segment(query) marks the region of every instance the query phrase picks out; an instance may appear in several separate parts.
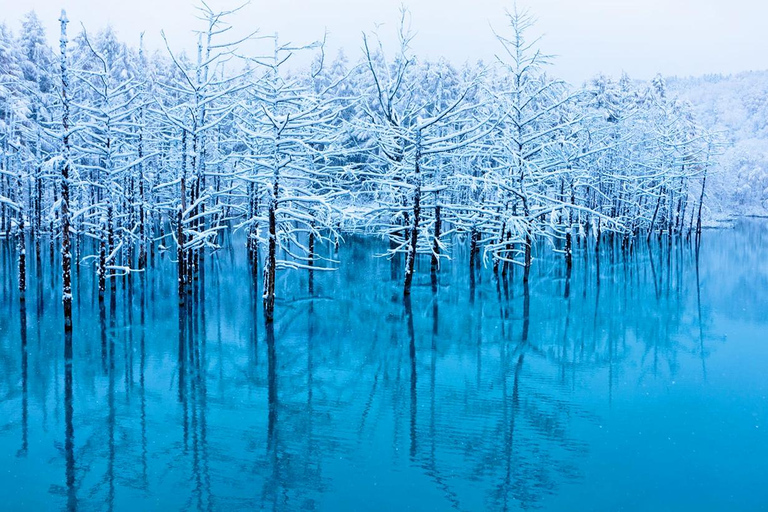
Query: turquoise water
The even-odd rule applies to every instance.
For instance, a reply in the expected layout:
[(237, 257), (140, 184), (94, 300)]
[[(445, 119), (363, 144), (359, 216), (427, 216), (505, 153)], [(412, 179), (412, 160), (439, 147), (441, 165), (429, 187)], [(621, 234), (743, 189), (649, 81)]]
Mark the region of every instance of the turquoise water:
[(207, 258), (203, 291), (179, 319), (173, 262), (159, 254), (152, 272), (128, 285), (121, 280), (100, 313), (89, 267), (82, 265), (76, 281), (74, 352), (71, 380), (66, 378), (59, 291), (46, 254), (39, 269), (31, 262), (24, 333), (9, 245), (0, 248), (0, 493), (3, 510), (652, 510), (768, 510), (768, 223), (744, 222), (732, 230), (705, 231), (699, 253), (688, 243), (638, 248), (629, 258), (603, 244), (600, 253), (579, 249), (570, 280), (554, 254), (541, 248), (526, 290), (519, 269), (506, 286), (487, 268), (478, 273), (470, 290), (466, 250), (456, 246), (453, 262), (444, 262), (436, 286), (431, 285), (428, 260), (421, 262), (410, 306), (402, 300), (399, 264), (369, 256), (385, 247), (372, 241), (350, 240), (339, 249), (340, 270), (315, 276), (315, 297), (308, 296), (306, 275), (284, 273), (278, 282), (277, 314), (273, 332), (263, 325), (258, 284), (254, 286), (241, 243)]

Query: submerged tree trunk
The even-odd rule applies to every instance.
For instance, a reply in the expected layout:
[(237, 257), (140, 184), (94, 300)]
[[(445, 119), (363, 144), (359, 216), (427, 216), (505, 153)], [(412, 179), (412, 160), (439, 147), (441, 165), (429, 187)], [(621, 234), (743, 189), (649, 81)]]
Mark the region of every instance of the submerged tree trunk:
[(478, 252), (479, 233), (474, 225), (471, 230), (470, 237), (469, 262), (469, 268), (471, 276), (474, 276), (475, 265)]
[(655, 206), (654, 212), (649, 229), (647, 237), (647, 240), (650, 240), (651, 236), (652, 236), (659, 210), (662, 196), (660, 195), (657, 201), (656, 208)]
[(435, 214), (435, 223), (431, 263), (431, 273), (434, 281), (439, 265), (440, 244), (439, 244), (441, 233), (441, 208), (438, 202), (439, 197), (436, 197)]
[(61, 61), (60, 66), (62, 87), (61, 91), (63, 112), (62, 116), (63, 146), (61, 177), (61, 204), (60, 208), (61, 218), (62, 258), (62, 277), (63, 285), (62, 296), (64, 316), (64, 331), (69, 340), (69, 352), (71, 361), (71, 335), (73, 327), (72, 316), (71, 257), (70, 223), (69, 204), (70, 195), (69, 180), (71, 151), (69, 136), (69, 81), (67, 55), (67, 35), (66, 28), (68, 21), (65, 11), (62, 10), (60, 19), (61, 25), (61, 34), (60, 41)]
[(106, 238), (106, 230), (105, 221), (102, 221), (101, 230), (101, 234), (99, 242), (99, 255), (97, 267), (98, 281), (98, 300), (103, 303), (106, 286), (106, 259), (107, 255)]
[(275, 288), (276, 270), (276, 199), (278, 188), (277, 182), (275, 182), (273, 192), (273, 197), (271, 198), (268, 210), (269, 221), (269, 229), (268, 252), (265, 264), (264, 273), (264, 289), (263, 300), (265, 319), (266, 323), (272, 323), (274, 316)]
[(143, 145), (143, 108), (141, 114), (141, 121), (139, 125), (139, 136), (138, 155), (140, 162), (138, 166), (139, 170), (138, 175), (138, 213), (139, 235), (139, 242), (138, 267), (141, 271), (147, 267), (147, 238), (146, 217), (145, 207), (144, 166), (142, 160), (144, 156)]
[(314, 295), (314, 265), (315, 243), (314, 224), (312, 224), (311, 229), (309, 234), (308, 249), (309, 252), (308, 257), (308, 266), (310, 267), (309, 271), (308, 280), (308, 291), (310, 296)]
[(705, 172), (702, 182), (702, 185), (699, 202), (698, 208), (696, 230), (697, 242), (700, 237), (702, 229), (702, 220), (701, 222), (702, 214), (702, 208), (705, 191), (706, 181), (707, 177)]
[(420, 205), (421, 195), (421, 190), (418, 185), (414, 194), (413, 213), (413, 222), (410, 231), (410, 241), (407, 250), (404, 289), (404, 295), (410, 295), (414, 271), (418, 239), (418, 234), (421, 209)]
[(180, 204), (177, 216), (177, 266), (178, 282), (179, 304), (183, 305), (185, 300), (186, 278), (186, 271), (185, 258), (186, 260), (185, 245), (184, 214), (186, 207), (186, 129), (182, 133), (181, 149), (182, 147), (181, 166), (180, 191)]
[[(108, 257), (116, 257), (116, 248), (114, 228), (114, 208), (110, 200), (108, 204), (107, 213), (107, 223), (108, 243), (109, 253)], [(116, 291), (117, 281), (115, 277), (111, 275), (110, 280), (110, 288), (112, 296), (116, 296)]]
[(41, 166), (38, 165), (34, 179), (35, 194), (34, 203), (34, 231), (35, 257), (36, 267), (39, 271), (41, 264), (41, 255), (42, 217), (42, 196), (43, 192), (42, 187), (42, 180), (41, 175), (42, 171)]
[(250, 261), (251, 263), (255, 278), (258, 267), (258, 232), (259, 226), (256, 218), (258, 214), (258, 186), (254, 182), (250, 187), (250, 192), (249, 197), (250, 201), (249, 208), (249, 213), (251, 220), (251, 224), (248, 231), (247, 247)]
[[(573, 262), (572, 251), (573, 253), (572, 242), (573, 218), (573, 209), (569, 207), (568, 216), (568, 225), (566, 229), (565, 242), (565, 248), (566, 268), (569, 275), (571, 271)], [(575, 204), (575, 194), (572, 182), (571, 185), (571, 189), (570, 202), (572, 206)]]
[(26, 282), (26, 251), (25, 228), (24, 213), (22, 212), (19, 217), (17, 240), (18, 262), (18, 286), (20, 294), (20, 301), (25, 302)]
[(532, 239), (530, 234), (526, 234), (524, 252), (525, 250), (524, 261), (524, 272), (523, 279), (524, 283), (527, 283), (529, 279), (530, 270), (532, 259)]

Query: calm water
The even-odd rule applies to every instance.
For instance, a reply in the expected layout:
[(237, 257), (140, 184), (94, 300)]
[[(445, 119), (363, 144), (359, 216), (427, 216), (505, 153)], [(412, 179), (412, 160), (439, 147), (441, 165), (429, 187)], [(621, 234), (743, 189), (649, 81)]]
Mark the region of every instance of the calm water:
[(486, 268), (470, 292), (466, 254), (457, 247), (453, 265), (445, 262), (436, 291), (430, 285), (427, 260), (422, 263), (410, 309), (402, 302), (398, 267), (367, 255), (381, 247), (357, 240), (340, 248), (341, 270), (316, 276), (314, 300), (306, 294), (306, 275), (283, 275), (274, 333), (266, 330), (241, 246), (208, 258), (204, 293), (180, 324), (173, 265), (166, 256), (157, 261), (158, 270), (126, 287), (118, 282), (116, 298), (99, 311), (89, 266), (78, 276), (72, 378), (66, 379), (59, 292), (46, 255), (39, 270), (32, 265), (24, 329), (7, 244), (0, 250), (0, 507), (4, 510), (450, 510), (768, 510), (768, 223), (748, 222), (732, 230), (705, 232), (698, 260), (689, 246), (637, 251), (628, 261), (604, 248), (598, 262), (592, 251), (579, 253), (570, 281), (540, 253), (526, 294), (518, 272), (510, 286), (497, 283)]

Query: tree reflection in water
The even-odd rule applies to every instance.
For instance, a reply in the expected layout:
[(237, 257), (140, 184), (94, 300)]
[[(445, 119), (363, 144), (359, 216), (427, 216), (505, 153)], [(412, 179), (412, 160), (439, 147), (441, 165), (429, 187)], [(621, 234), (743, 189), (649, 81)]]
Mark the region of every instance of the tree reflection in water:
[[(706, 381), (710, 356), (725, 340), (713, 326), (712, 304), (722, 305), (735, 319), (766, 322), (757, 311), (768, 303), (765, 265), (736, 250), (738, 262), (727, 262), (721, 237), (737, 248), (766, 244), (766, 226), (749, 224), (734, 232), (706, 233), (700, 251), (691, 243), (643, 242), (630, 249), (606, 239), (597, 250), (581, 247), (572, 268), (557, 264), (533, 265), (528, 282), (512, 269), (468, 268), (466, 247), (456, 247), (453, 261), (442, 261), (438, 275), (430, 275), (428, 260), (421, 261), (412, 295), (403, 299), (395, 262), (368, 259), (373, 241), (353, 240), (341, 247), (343, 266), (337, 272), (316, 274), (310, 296), (305, 275), (282, 273), (277, 288), (283, 291), (275, 323), (264, 323), (257, 286), (241, 253), (233, 249), (205, 259), (206, 271), (179, 306), (171, 261), (159, 257), (155, 264), (169, 270), (115, 281), (105, 301), (98, 301), (90, 268), (77, 266), (76, 331), (64, 344), (54, 342), (61, 324), (56, 288), (50, 286), (48, 258), (30, 262), (29, 303), (19, 302), (12, 285), (13, 271), (4, 271), (0, 347), (0, 444), (4, 468), (16, 463), (16, 482), (25, 481), (25, 496), (5, 486), (11, 508), (30, 501), (42, 508), (165, 508), (191, 510), (250, 509), (339, 509), (371, 506), (392, 507), (515, 510), (544, 506), (565, 487), (583, 484), (585, 466), (606, 410), (618, 394), (625, 400), (653, 382), (671, 382), (694, 361)], [(755, 309), (735, 307), (736, 294), (748, 294)], [(560, 257), (539, 247), (539, 259)], [(2, 265), (14, 265), (5, 247)]]

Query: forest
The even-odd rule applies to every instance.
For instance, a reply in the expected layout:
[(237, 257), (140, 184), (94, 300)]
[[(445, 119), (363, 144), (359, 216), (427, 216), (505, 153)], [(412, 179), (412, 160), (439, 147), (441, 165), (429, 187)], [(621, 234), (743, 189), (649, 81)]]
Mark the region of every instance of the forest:
[(698, 122), (718, 133), (724, 145), (713, 163), (716, 170), (708, 187), (708, 200), (705, 208), (709, 209), (712, 217), (723, 217), (737, 215), (767, 216), (768, 210), (768, 133), (766, 105), (765, 99), (768, 95), (768, 74), (764, 71), (750, 71), (731, 75), (708, 75), (701, 77), (673, 78), (668, 81), (669, 90), (690, 104)]
[[(203, 2), (198, 7), (197, 45), (192, 52), (177, 48), (163, 36), (165, 49), (148, 52), (139, 34), (124, 42), (109, 27), (92, 32), (82, 27), (72, 37), (66, 12), (61, 11), (58, 52), (51, 48), (36, 13), (26, 14), (17, 37), (0, 24), (0, 234), (14, 241), (21, 301), (26, 287), (27, 259), (60, 261), (65, 331), (72, 331), (73, 270), (93, 273), (100, 303), (119, 280), (150, 273), (157, 258), (170, 258), (176, 264), (180, 305), (204, 282), (205, 261), (228, 243), (247, 253), (268, 323), (274, 316), (278, 272), (307, 271), (310, 295), (314, 273), (336, 269), (339, 244), (356, 235), (386, 240), (386, 251), (368, 255), (401, 260), (402, 295), (410, 296), (417, 260), (428, 260), (432, 281), (456, 244), (469, 246), (469, 264), (507, 279), (518, 275), (525, 283), (540, 251), (555, 251), (555, 263), (570, 272), (575, 245), (599, 251), (602, 243), (630, 253), (638, 242), (699, 237), (711, 163), (723, 148), (717, 135), (696, 122), (693, 107), (671, 94), (661, 75), (649, 82), (599, 76), (576, 88), (547, 73), (552, 58), (539, 50), (538, 39), (530, 36), (533, 16), (515, 7), (496, 22), (497, 60), (454, 66), (445, 60), (428, 61), (413, 54), (410, 44), (416, 36), (408, 10), (401, 10), (394, 48), (386, 46), (375, 30), (363, 33), (359, 55), (327, 57), (323, 40), (297, 45), (259, 31), (239, 39), (229, 35), (238, 10), (216, 11)], [(297, 55), (305, 55), (308, 66), (293, 66)], [(253, 43), (264, 51), (240, 51)]]

